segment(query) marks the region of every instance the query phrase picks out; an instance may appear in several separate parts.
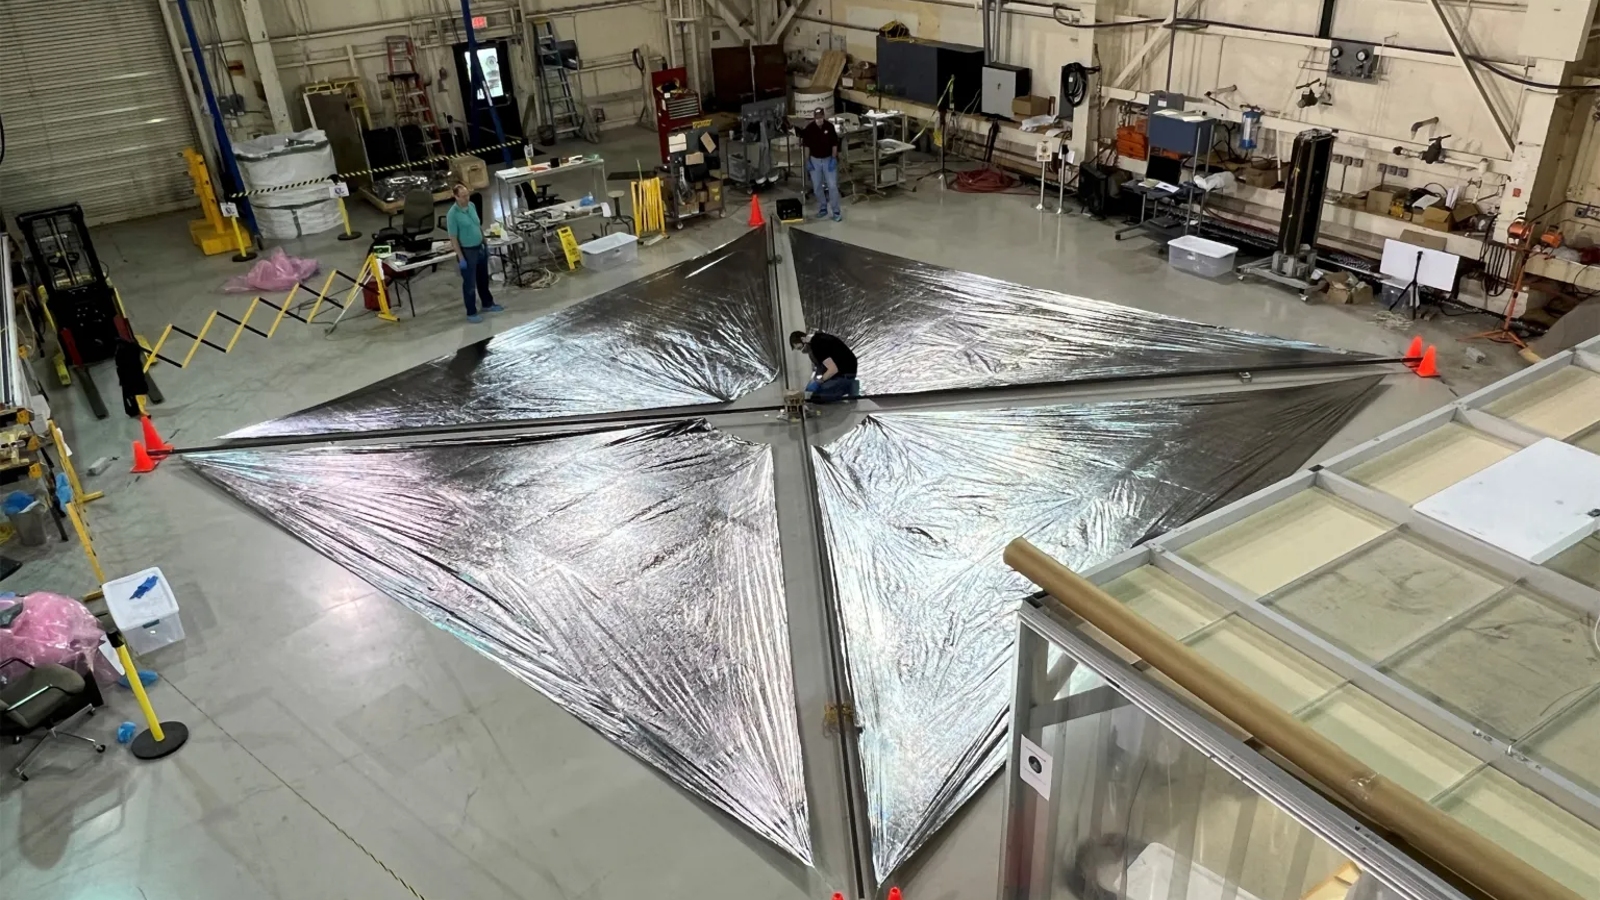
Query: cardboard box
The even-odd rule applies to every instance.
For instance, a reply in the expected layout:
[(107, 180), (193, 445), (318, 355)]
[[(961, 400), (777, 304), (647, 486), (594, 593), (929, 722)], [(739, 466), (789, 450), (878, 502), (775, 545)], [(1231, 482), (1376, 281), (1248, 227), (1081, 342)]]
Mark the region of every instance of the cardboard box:
[(1283, 168), (1276, 160), (1255, 160), (1239, 173), (1240, 180), (1252, 187), (1268, 189), (1276, 187), (1283, 177)]
[(1014, 98), (1012, 105), (1013, 115), (1019, 118), (1028, 118), (1048, 114), (1052, 111), (1052, 98), (1030, 95)]
[(452, 183), (459, 182), (465, 184), (472, 190), (481, 190), (487, 188), (490, 182), (487, 164), (481, 159), (475, 156), (457, 156), (450, 159), (450, 173)]
[(1442, 236), (1413, 230), (1405, 230), (1399, 239), (1402, 242), (1437, 251), (1446, 251), (1448, 244), (1447, 239)]
[(1370, 214), (1389, 216), (1396, 199), (1402, 199), (1408, 193), (1405, 189), (1397, 187), (1381, 185), (1368, 190), (1366, 209)]
[(1334, 272), (1326, 276), (1328, 302), (1337, 305), (1352, 305), (1372, 302), (1375, 296), (1371, 285), (1344, 272)]
[(1421, 212), (1419, 217), (1415, 219), (1422, 227), (1437, 231), (1448, 232), (1452, 229), (1451, 211), (1439, 205), (1435, 205)]
[(1477, 204), (1470, 201), (1459, 201), (1451, 211), (1451, 220), (1454, 227), (1460, 229), (1464, 229), (1469, 221), (1479, 215), (1481, 211)]

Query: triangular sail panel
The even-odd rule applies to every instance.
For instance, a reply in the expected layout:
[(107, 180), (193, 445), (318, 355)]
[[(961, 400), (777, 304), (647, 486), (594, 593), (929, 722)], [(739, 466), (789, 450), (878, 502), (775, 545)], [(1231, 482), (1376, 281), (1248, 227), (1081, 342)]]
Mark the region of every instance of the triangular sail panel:
[(230, 440), (377, 432), (525, 421), (729, 402), (772, 382), (779, 370), (777, 330), (769, 288), (765, 233), (755, 229), (721, 248), (604, 293), (576, 305), (314, 407), (228, 434)]
[(780, 557), (771, 448), (733, 438), (698, 421), (566, 436), (290, 449), (232, 449), (188, 455), (202, 474), (294, 535), (492, 658), (602, 734), (807, 865), (812, 855)]
[(1291, 474), (1373, 398), (1379, 379), (1362, 377), (1329, 384), (1190, 397), (983, 411), (877, 414), (825, 449), (813, 449), (833, 583), (857, 721), (876, 876), (884, 880), (929, 838), (1001, 767), (1010, 701), (1010, 662), (1017, 627), (1011, 612), (1032, 587), (1002, 562), (1003, 546), (1022, 535), (1078, 571)]
[(863, 393), (873, 395), (1348, 365), (1372, 361), (1375, 357), (1174, 318), (1139, 309), (1048, 291), (905, 259), (793, 229), (790, 233), (806, 326), (842, 337), (857, 354)]

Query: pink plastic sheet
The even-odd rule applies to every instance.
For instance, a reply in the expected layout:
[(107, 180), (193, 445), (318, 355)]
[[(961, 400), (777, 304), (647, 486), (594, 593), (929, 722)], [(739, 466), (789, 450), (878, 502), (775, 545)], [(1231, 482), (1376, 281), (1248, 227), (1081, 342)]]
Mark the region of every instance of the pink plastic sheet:
[(236, 277), (227, 282), (224, 291), (231, 293), (278, 292), (290, 290), (294, 285), (316, 273), (320, 266), (317, 260), (291, 257), (280, 247), (274, 249), (267, 258), (256, 263), (247, 274)]
[[(25, 608), (8, 628), (0, 628), (0, 661), (17, 658), (31, 665), (50, 664), (64, 665), (83, 673), (92, 672), (97, 681), (108, 685), (120, 676), (97, 649), (105, 635), (94, 615), (77, 599), (46, 592), (36, 592), (21, 598)], [(0, 598), (0, 610), (15, 605), (19, 597)], [(12, 666), (4, 673), (12, 678), (17, 675)]]

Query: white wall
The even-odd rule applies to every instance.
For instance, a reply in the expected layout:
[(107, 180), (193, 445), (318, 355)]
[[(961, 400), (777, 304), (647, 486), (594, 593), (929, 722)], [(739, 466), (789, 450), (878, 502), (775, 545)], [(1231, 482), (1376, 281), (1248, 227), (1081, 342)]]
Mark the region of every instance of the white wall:
[[(381, 123), (389, 118), (384, 37), (408, 34), (418, 46), (419, 67), (429, 73), (430, 96), (442, 125), (447, 114), (460, 120), (463, 114), (451, 45), (464, 39), (458, 0), (260, 0), (283, 86), (297, 127), (306, 123), (299, 87), (309, 82), (360, 75), (364, 80), (374, 115)], [(605, 109), (606, 127), (622, 127), (635, 121), (644, 102), (639, 74), (629, 58), (635, 48), (648, 47), (658, 54), (664, 43), (660, 5), (653, 0), (592, 10), (595, 0), (479, 0), (473, 3), (473, 14), (489, 17), (489, 27), (478, 31), (479, 40), (523, 37), (519, 11), (529, 16), (550, 16), (560, 38), (576, 40), (587, 69), (579, 76), (587, 104)], [(252, 53), (243, 40), (244, 30), (237, 0), (208, 0), (215, 5), (226, 60), (243, 65), (246, 73), (233, 79), (250, 110), (237, 129), (245, 135), (272, 131), (265, 104), (253, 84), (258, 78)], [(518, 46), (513, 73), (523, 108), (536, 91), (530, 48)], [(202, 21), (205, 0), (189, 0)], [(227, 75), (211, 74), (226, 91)], [(210, 40), (210, 31), (203, 27), (202, 40)]]
[[(1180, 0), (1188, 17), (1238, 25), (1177, 33), (1171, 59), (1171, 89), (1193, 97), (1234, 84), (1238, 88), (1220, 97), (1234, 108), (1247, 104), (1262, 107), (1277, 130), (1264, 133), (1259, 155), (1285, 155), (1296, 131), (1313, 126), (1340, 130), (1337, 154), (1363, 159), (1361, 168), (1335, 166), (1332, 184), (1353, 193), (1381, 183), (1458, 188), (1490, 205), (1517, 168), (1512, 147), (1469, 78), (1451, 54), (1446, 34), (1428, 0), (1337, 0), (1332, 34), (1338, 38), (1385, 44), (1377, 82), (1328, 81), (1333, 105), (1299, 109), (1297, 86), (1326, 76), (1328, 52), (1316, 39), (1322, 0)], [(1021, 6), (1003, 16), (996, 44), (999, 60), (1032, 68), (1036, 94), (1054, 94), (1062, 63), (1091, 57), (1102, 67), (1101, 84), (1109, 84), (1158, 29), (1149, 25), (1078, 31), (1051, 20), (1047, 9)], [(893, 18), (905, 22), (916, 36), (981, 45), (982, 23), (974, 5), (912, 0), (812, 0), (802, 15), (833, 22), (799, 21), (788, 38), (789, 48), (814, 54), (834, 35), (844, 35), (849, 53), (860, 59), (875, 59), (875, 29)], [(1469, 51), (1522, 72), (1528, 3), (1517, 0), (1444, 0), (1445, 7)], [(1574, 195), (1600, 198), (1600, 137), (1576, 135), (1565, 145), (1551, 145), (1544, 156), (1585, 155), (1559, 164), (1573, 167)], [(1173, 0), (1102, 0), (1061, 4), (1061, 15), (1074, 19), (1082, 9), (1100, 23), (1169, 16)], [(1514, 140), (1535, 93), (1485, 72), (1488, 94)], [(1126, 88), (1140, 93), (1167, 87), (1168, 55), (1165, 45), (1136, 68)], [(1418, 151), (1430, 137), (1448, 135), (1446, 161), (1431, 165), (1394, 155), (1396, 145)], [(1106, 102), (1099, 122), (1103, 138), (1111, 137), (1124, 103)], [(1379, 176), (1379, 163), (1407, 168), (1408, 176)], [(1412, 135), (1411, 125), (1435, 116), (1441, 121)], [(1532, 123), (1537, 129), (1542, 113), (1535, 103)], [(1270, 29), (1289, 34), (1266, 34), (1242, 29)]]

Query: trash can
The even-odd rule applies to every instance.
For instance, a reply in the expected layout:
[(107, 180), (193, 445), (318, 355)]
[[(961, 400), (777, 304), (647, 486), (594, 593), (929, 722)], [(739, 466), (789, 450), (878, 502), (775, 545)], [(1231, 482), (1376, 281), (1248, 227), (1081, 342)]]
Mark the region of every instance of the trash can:
[(25, 546), (43, 546), (47, 540), (47, 528), (49, 517), (49, 510), (36, 496), (20, 491), (15, 491), (6, 497), (3, 504), (3, 509), (10, 524), (14, 530), (20, 543)]

